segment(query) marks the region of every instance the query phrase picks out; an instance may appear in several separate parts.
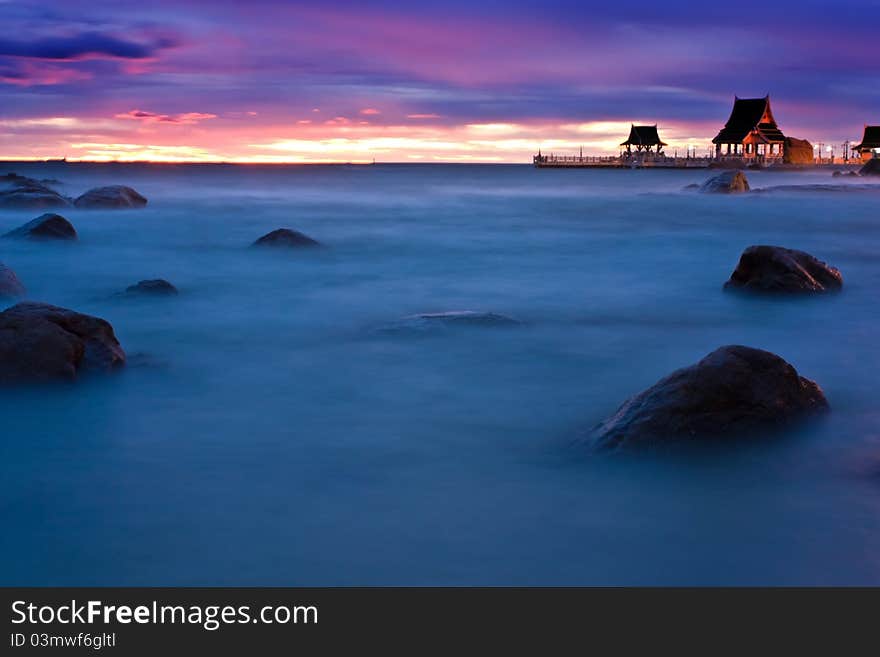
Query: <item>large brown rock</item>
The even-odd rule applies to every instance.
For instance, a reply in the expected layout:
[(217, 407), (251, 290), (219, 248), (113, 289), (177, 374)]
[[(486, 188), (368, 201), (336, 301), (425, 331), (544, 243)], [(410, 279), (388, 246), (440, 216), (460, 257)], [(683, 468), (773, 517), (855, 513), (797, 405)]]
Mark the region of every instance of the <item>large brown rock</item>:
[(24, 296), (26, 292), (25, 288), (16, 275), (14, 271), (2, 263), (0, 263), (0, 299), (5, 298), (14, 298)]
[(253, 246), (268, 247), (282, 247), (289, 248), (312, 247), (320, 246), (319, 242), (298, 231), (285, 228), (281, 228), (273, 231), (261, 237), (254, 242)]
[(23, 302), (0, 313), (0, 384), (43, 382), (58, 380), (75, 380), (81, 373), (91, 371), (109, 371), (124, 365), (126, 356), (114, 333), (112, 326), (105, 320), (47, 304)]
[(705, 193), (720, 193), (727, 194), (742, 193), (750, 191), (750, 187), (746, 176), (742, 171), (736, 170), (728, 170), (707, 180), (700, 186), (699, 191)]
[(594, 431), (594, 446), (601, 449), (658, 446), (671, 442), (703, 441), (716, 438), (748, 437), (749, 433), (783, 427), (807, 416), (828, 410), (828, 404), (822, 391), (816, 383), (800, 376), (794, 367), (778, 356), (769, 352), (742, 346), (724, 346), (711, 353), (694, 365), (675, 371), (646, 390), (626, 401), (615, 414), (600, 424)]
[(805, 252), (777, 246), (758, 245), (748, 247), (743, 253), (735, 270), (725, 285), (725, 289), (738, 289), (750, 291), (774, 293), (816, 293), (841, 290), (843, 280), (840, 271)]
[(74, 204), (77, 208), (86, 209), (119, 209), (144, 207), (147, 203), (147, 199), (130, 187), (119, 185), (113, 185), (91, 189), (75, 199)]
[(71, 207), (72, 203), (70, 199), (66, 198), (43, 182), (15, 174), (10, 173), (0, 177), (0, 208), (25, 209), (33, 209)]
[(786, 137), (784, 141), (783, 154), (783, 160), (785, 163), (792, 164), (806, 165), (813, 164), (814, 160), (814, 151), (813, 146), (808, 140)]
[(60, 215), (52, 213), (46, 213), (16, 229), (5, 234), (4, 237), (43, 240), (77, 240), (77, 234), (75, 228), (67, 219)]

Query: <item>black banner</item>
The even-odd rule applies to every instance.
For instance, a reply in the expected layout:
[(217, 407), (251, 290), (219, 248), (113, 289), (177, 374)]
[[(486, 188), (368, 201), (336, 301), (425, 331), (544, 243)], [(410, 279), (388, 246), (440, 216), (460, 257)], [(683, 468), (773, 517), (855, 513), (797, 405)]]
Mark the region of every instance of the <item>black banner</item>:
[(688, 589), (340, 588), (101, 588), (19, 589), (2, 589), (6, 634), (2, 653), (11, 655), (50, 651), (55, 654), (175, 655), (180, 654), (338, 654), (342, 653), (419, 654), (440, 650), (454, 654), (470, 654), (479, 649), (492, 654), (505, 649), (542, 655), (590, 652), (613, 654), (687, 648), (705, 654), (734, 649), (762, 655), (770, 645), (783, 649), (826, 649), (832, 654), (858, 653), (874, 639), (880, 589)]

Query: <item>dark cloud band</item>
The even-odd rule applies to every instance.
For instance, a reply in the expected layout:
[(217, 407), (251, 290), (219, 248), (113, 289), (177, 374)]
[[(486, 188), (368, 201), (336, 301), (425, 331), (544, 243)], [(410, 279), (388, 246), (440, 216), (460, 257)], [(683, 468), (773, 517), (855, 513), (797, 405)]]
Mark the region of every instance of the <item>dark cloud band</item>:
[(154, 56), (158, 50), (173, 45), (172, 39), (164, 38), (155, 43), (145, 44), (97, 32), (84, 32), (76, 35), (61, 37), (47, 37), (30, 41), (18, 41), (7, 39), (0, 39), (0, 56), (6, 56), (58, 60), (71, 60), (91, 56), (99, 56), (126, 59), (144, 59)]

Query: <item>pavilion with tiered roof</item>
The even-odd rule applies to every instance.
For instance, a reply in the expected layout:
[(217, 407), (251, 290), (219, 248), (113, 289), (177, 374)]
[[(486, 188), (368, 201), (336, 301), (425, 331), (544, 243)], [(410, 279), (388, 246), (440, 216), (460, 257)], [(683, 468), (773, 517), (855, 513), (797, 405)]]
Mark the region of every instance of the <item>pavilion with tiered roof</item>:
[(785, 137), (777, 125), (771, 109), (769, 95), (762, 98), (751, 98), (743, 99), (736, 97), (730, 117), (724, 127), (712, 141), (716, 146), (716, 157), (737, 156), (746, 159), (765, 159), (782, 158), (784, 149)]

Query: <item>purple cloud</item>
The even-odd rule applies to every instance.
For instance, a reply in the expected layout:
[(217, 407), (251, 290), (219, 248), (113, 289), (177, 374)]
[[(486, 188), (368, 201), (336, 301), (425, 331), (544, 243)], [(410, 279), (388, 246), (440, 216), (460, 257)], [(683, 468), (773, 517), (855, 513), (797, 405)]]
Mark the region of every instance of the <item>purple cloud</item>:
[(217, 115), (209, 113), (193, 112), (180, 113), (175, 115), (161, 114), (139, 110), (131, 110), (131, 111), (114, 115), (115, 118), (135, 120), (151, 123), (166, 123), (188, 125), (196, 124), (203, 121), (217, 118)]
[[(161, 125), (194, 126), (190, 132), (237, 144), (285, 139), (307, 128), (329, 135), (352, 135), (364, 121), (392, 136), (431, 127), (454, 130), (470, 124), (497, 123), (535, 126), (639, 121), (688, 127), (687, 136), (712, 134), (728, 117), (733, 97), (770, 94), (782, 129), (796, 136), (840, 141), (857, 135), (863, 123), (880, 121), (880, 47), (873, 33), (878, 0), (843, 0), (832, 7), (818, 0), (741, 0), (736, 15), (761, 19), (730, 20), (729, 6), (695, 6), (691, 0), (667, 0), (661, 4), (640, 0), (601, 4), (564, 0), (452, 0), (423, 3), (396, 0), (319, 2), (266, 0), (153, 0), (147, 5), (106, 0), (67, 0), (40, 4), (0, 3), (0, 20), (6, 28), (0, 42), (0, 118), (46, 117), (48, 108), (64, 107), (64, 116), (110, 120), (132, 132), (182, 135), (184, 130), (157, 130)], [(209, 108), (219, 118), (210, 121), (192, 108)], [(261, 130), (259, 139), (237, 132)]]

